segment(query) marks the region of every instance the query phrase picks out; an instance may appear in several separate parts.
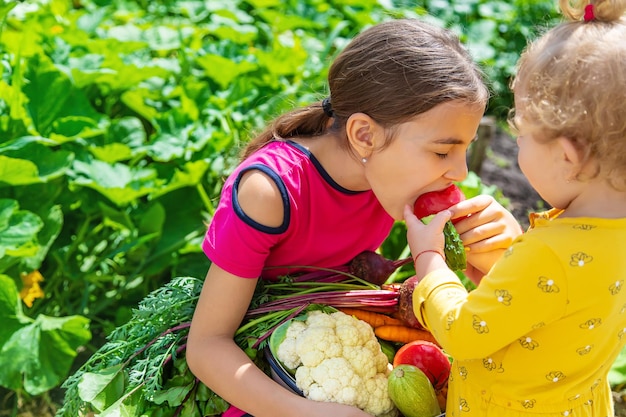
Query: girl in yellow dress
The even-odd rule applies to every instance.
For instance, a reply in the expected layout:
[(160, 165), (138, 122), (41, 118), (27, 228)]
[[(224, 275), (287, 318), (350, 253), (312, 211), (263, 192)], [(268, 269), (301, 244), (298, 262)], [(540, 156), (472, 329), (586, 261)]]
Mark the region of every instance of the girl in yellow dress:
[[(467, 416), (614, 416), (612, 397), (606, 374), (626, 342), (626, 237), (626, 23), (624, 0), (596, 0), (589, 3), (560, 0), (560, 8), (569, 21), (558, 25), (528, 47), (520, 59), (514, 84), (515, 114), (511, 120), (518, 137), (520, 167), (534, 188), (553, 208), (544, 213), (530, 214), (531, 228), (516, 240), (472, 292), (467, 292), (454, 273), (446, 267), (443, 257), (442, 227), (455, 208), (438, 214), (426, 227), (405, 207), (409, 244), (415, 259), (416, 275), (422, 278), (412, 297), (416, 315), (454, 359), (447, 400), (446, 417)], [(463, 228), (477, 220), (470, 216)]]

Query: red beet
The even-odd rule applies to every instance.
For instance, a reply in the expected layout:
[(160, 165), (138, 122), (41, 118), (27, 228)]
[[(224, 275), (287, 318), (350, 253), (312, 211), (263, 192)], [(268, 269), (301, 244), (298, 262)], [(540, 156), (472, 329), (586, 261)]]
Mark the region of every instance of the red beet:
[(355, 257), (349, 264), (350, 273), (371, 283), (378, 285), (383, 285), (396, 269), (412, 260), (409, 258), (392, 261), (373, 251), (364, 251)]
[(423, 327), (416, 317), (413, 308), (413, 302), (412, 298), (415, 287), (418, 283), (418, 277), (414, 276), (407, 279), (403, 282), (398, 290), (398, 317), (408, 326), (421, 329)]
[(394, 367), (401, 364), (407, 364), (415, 366), (424, 372), (431, 382), (436, 391), (441, 390), (447, 383), (451, 367), (451, 363), (448, 357), (441, 348), (433, 343), (422, 340), (417, 340), (404, 345), (396, 352), (393, 362)]

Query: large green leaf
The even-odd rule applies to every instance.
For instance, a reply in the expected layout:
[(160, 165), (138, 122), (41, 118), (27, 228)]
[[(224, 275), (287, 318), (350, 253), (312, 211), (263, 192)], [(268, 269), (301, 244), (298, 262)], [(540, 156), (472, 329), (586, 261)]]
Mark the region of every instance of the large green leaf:
[(24, 325), (30, 322), (30, 319), (23, 314), (21, 301), (15, 283), (12, 278), (6, 275), (0, 274), (0, 320), (3, 324), (0, 327), (0, 341), (8, 340), (14, 332)]
[(64, 175), (71, 165), (74, 156), (71, 152), (63, 150), (54, 150), (40, 142), (48, 142), (47, 140), (34, 137), (22, 137), (14, 141), (3, 144), (0, 148), (0, 187), (44, 183)]
[(75, 175), (73, 184), (91, 188), (97, 191), (119, 206), (124, 206), (132, 202), (157, 190), (163, 181), (157, 178), (155, 169), (149, 168), (133, 168), (119, 163), (111, 165), (101, 161), (95, 160), (90, 161), (75, 161), (73, 170)]
[(124, 389), (124, 381), (123, 364), (118, 364), (102, 370), (97, 373), (86, 372), (82, 375), (78, 384), (78, 391), (80, 398), (84, 401), (93, 405), (98, 410), (103, 410), (116, 401), (119, 397), (123, 395)]
[[(3, 328), (0, 332), (1, 337), (0, 356), (0, 386), (15, 390), (24, 390), (32, 395), (37, 395), (45, 392), (60, 384), (67, 375), (76, 356), (78, 347), (90, 340), (89, 320), (80, 316), (72, 316), (57, 318), (40, 315), (33, 321), (27, 322), (23, 319), (16, 288), (13, 280), (0, 274), (0, 313), (3, 317)], [(10, 308), (10, 298), (14, 298), (12, 312)]]
[(100, 117), (88, 101), (83, 92), (75, 87), (67, 75), (58, 69), (46, 58), (36, 55), (28, 61), (27, 70), (25, 76), (28, 81), (22, 89), (28, 98), (27, 106), (36, 129), (41, 135), (46, 136), (54, 131), (54, 123), (65, 116), (82, 117), (96, 120)]
[(43, 226), (42, 220), (36, 214), (23, 210), (19, 210), (19, 204), (16, 200), (8, 199), (0, 199), (0, 259), (6, 256), (20, 257), (27, 256), (34, 256), (38, 251), (37, 234)]
[(198, 58), (195, 62), (204, 69), (207, 75), (217, 83), (222, 89), (226, 89), (233, 80), (247, 73), (254, 71), (257, 67), (257, 65), (248, 61), (235, 62), (230, 58), (214, 54), (208, 54)]

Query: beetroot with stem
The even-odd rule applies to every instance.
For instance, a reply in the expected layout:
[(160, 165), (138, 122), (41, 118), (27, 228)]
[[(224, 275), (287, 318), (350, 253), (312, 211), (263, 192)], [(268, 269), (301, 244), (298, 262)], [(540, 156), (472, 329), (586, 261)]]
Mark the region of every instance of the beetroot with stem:
[(416, 276), (412, 276), (403, 282), (398, 290), (398, 301), (397, 299), (398, 316), (407, 326), (421, 329), (423, 327), (415, 315), (413, 307), (413, 293), (415, 288), (419, 281)]
[(392, 274), (400, 267), (410, 262), (412, 258), (408, 258), (397, 260), (390, 260), (373, 251), (363, 251), (350, 262), (349, 267), (350, 273), (373, 284), (379, 285), (383, 285)]

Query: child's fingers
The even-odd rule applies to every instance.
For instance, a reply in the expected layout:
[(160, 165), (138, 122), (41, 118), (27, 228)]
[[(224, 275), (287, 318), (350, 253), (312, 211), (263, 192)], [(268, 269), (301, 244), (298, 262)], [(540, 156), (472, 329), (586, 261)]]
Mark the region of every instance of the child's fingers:
[(440, 231), (438, 232), (443, 232), (444, 227), (447, 221), (450, 220), (451, 216), (451, 212), (447, 210), (445, 210), (438, 213), (433, 217), (429, 223), (428, 227), (432, 227), (434, 229)]
[(422, 223), (415, 215), (412, 209), (409, 205), (405, 205), (404, 210), (404, 217), (405, 223), (409, 226), (421, 225)]

